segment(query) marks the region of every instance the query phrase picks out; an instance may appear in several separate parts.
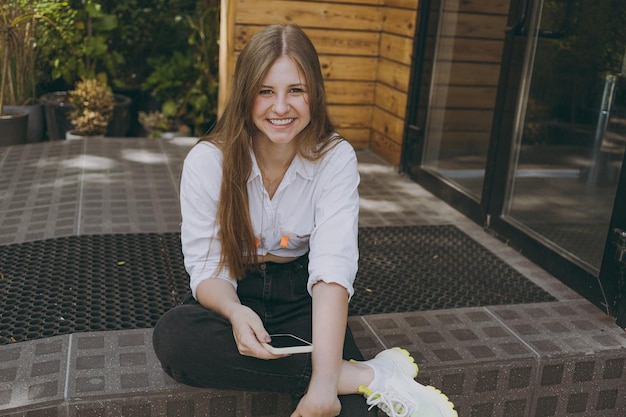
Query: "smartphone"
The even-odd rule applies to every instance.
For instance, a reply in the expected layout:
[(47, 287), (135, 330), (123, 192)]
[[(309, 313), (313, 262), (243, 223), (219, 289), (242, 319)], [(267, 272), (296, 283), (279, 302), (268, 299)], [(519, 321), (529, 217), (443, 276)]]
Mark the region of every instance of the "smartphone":
[(313, 351), (313, 345), (309, 342), (294, 335), (288, 334), (275, 334), (270, 336), (272, 341), (268, 344), (262, 344), (269, 352), (276, 354), (285, 354), (308, 353)]

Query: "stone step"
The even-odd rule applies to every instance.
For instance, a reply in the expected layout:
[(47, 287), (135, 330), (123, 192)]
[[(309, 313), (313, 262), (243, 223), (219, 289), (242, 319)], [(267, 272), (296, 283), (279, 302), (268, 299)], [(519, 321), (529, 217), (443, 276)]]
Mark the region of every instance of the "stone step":
[[(420, 368), (416, 381), (438, 387), (451, 398), (462, 417), (524, 417), (573, 416), (622, 417), (626, 415), (626, 333), (614, 324), (612, 319), (584, 299), (556, 302), (383, 314), (350, 317), (349, 323), (358, 345), (367, 359), (384, 348), (402, 346), (411, 352)], [(286, 417), (293, 408), (289, 395), (201, 389), (184, 386), (175, 382), (162, 371), (151, 346), (152, 328), (72, 334), (0, 346), (0, 415), (14, 417), (84, 417), (127, 416)]]

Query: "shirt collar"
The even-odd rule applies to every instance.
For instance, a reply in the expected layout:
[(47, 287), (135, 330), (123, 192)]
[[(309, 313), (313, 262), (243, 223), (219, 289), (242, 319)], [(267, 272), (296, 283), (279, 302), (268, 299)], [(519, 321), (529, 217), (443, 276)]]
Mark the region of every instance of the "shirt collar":
[[(313, 164), (312, 162), (303, 158), (298, 155), (296, 155), (292, 163), (287, 172), (287, 174), (291, 177), (297, 174), (298, 175), (307, 180), (312, 180), (314, 171)], [(254, 149), (250, 148), (250, 154), (252, 162), (252, 166), (251, 173), (248, 179), (248, 183), (252, 182), (257, 178), (262, 181), (260, 169), (254, 153)]]
[(248, 184), (257, 178), (259, 178), (261, 182), (262, 181), (260, 169), (253, 150), (251, 146), (250, 149), (250, 155), (252, 163), (252, 167), (250, 175), (248, 179)]

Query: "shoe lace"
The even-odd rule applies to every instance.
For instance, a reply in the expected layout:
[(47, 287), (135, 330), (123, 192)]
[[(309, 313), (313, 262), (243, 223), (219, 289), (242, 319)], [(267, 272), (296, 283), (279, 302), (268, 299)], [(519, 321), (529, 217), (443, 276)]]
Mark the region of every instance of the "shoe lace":
[(405, 397), (389, 386), (385, 392), (376, 391), (366, 398), (366, 403), (370, 405), (369, 410), (376, 406), (388, 414), (389, 417), (405, 417), (410, 416), (415, 408), (413, 404), (408, 403)]

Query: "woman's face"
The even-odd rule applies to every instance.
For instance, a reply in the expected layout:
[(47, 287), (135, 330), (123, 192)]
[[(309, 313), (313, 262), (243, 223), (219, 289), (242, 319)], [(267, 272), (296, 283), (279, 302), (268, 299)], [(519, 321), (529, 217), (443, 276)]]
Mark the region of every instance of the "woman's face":
[(291, 142), (309, 123), (311, 119), (308, 98), (307, 86), (302, 75), (299, 71), (297, 65), (288, 56), (281, 56), (274, 63), (263, 80), (253, 106), (252, 115), (254, 123), (261, 133), (274, 143), (279, 144), (286, 144)]

